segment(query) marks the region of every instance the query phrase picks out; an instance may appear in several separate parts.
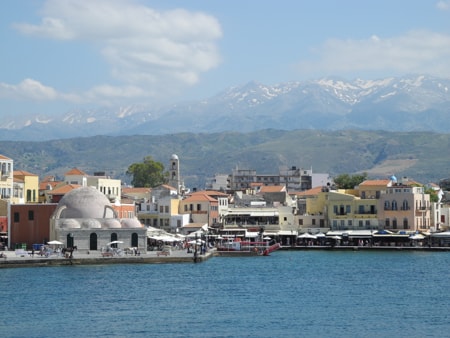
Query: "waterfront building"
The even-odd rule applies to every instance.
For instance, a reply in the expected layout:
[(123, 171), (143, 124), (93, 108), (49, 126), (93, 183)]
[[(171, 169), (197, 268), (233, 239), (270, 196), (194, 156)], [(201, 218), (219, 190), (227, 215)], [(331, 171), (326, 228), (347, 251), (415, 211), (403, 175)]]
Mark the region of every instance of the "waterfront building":
[(50, 239), (50, 218), (57, 207), (57, 203), (28, 203), (24, 204), (10, 204), (10, 224), (8, 233), (9, 241), (8, 246), (11, 248), (18, 248), (31, 249), (32, 244), (46, 244)]
[(189, 214), (189, 223), (203, 223), (212, 226), (219, 223), (219, 202), (217, 196), (227, 195), (222, 193), (213, 191), (200, 191), (198, 192), (194, 192), (190, 194), (185, 198), (180, 201), (179, 210), (179, 214)]
[(107, 197), (97, 189), (93, 187), (80, 187), (69, 192), (60, 200), (55, 211), (50, 220), (50, 240), (56, 240), (62, 242), (67, 247), (77, 246), (78, 250), (99, 250), (110, 242), (117, 241), (123, 242), (125, 247), (137, 247), (141, 251), (146, 252), (147, 244), (147, 229), (135, 218), (119, 218), (118, 214)]
[(26, 171), (20, 170), (13, 171), (14, 182), (13, 195), (11, 201), (13, 203), (35, 203), (39, 202), (39, 179), (38, 175), (30, 173)]
[[(0, 199), (11, 201), (12, 196), (13, 192), (13, 171), (14, 167), (13, 160), (5, 156), (0, 155)], [(7, 215), (2, 215), (5, 216)]]
[(430, 195), (425, 193), (423, 186), (415, 186), (402, 182), (394, 182), (391, 187), (387, 187), (386, 192), (381, 194), (378, 204), (378, 215), (381, 228), (396, 231), (401, 230), (408, 231), (425, 231), (430, 230), (431, 224), (431, 213)]

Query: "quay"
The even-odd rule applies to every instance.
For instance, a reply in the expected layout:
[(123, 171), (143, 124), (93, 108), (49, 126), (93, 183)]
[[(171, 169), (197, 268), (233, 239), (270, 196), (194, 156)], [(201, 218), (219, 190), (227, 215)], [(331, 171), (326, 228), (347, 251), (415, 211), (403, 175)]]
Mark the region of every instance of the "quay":
[(74, 251), (73, 258), (66, 258), (62, 256), (52, 255), (48, 257), (42, 257), (37, 254), (32, 256), (28, 253), (17, 256), (14, 251), (2, 251), (6, 258), (0, 258), (0, 268), (36, 267), (64, 266), (77, 265), (94, 265), (117, 264), (147, 264), (190, 263), (201, 263), (213, 257), (214, 253), (214, 248), (206, 253), (199, 255), (195, 258), (193, 253), (187, 253), (186, 250), (172, 250), (170, 255), (158, 255), (158, 251), (149, 251), (138, 256), (130, 255), (107, 257), (102, 257), (100, 252)]

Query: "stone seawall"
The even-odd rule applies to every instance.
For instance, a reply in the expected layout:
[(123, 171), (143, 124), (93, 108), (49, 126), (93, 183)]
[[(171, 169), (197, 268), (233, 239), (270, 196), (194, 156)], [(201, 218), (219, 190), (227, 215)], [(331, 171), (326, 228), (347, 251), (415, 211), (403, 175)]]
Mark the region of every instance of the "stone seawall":
[(52, 257), (47, 258), (37, 257), (32, 257), (14, 256), (14, 251), (6, 258), (0, 258), (0, 268), (34, 267), (68, 266), (79, 265), (95, 265), (118, 264), (170, 264), (179, 263), (200, 263), (214, 256), (212, 251), (202, 255), (198, 255), (195, 261), (193, 254), (188, 254), (184, 252), (175, 252), (174, 254), (166, 256), (159, 256), (155, 253), (148, 254), (144, 254), (140, 256), (106, 257), (99, 257), (93, 254), (75, 254), (74, 258)]

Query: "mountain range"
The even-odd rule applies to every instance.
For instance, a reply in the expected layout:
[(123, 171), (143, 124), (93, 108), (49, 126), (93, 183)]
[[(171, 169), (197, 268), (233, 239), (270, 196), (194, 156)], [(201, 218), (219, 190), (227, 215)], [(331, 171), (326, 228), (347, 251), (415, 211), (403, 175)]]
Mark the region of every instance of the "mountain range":
[(179, 103), (163, 107), (156, 107), (137, 105), (115, 108), (103, 108), (74, 110), (51, 116), (13, 116), (3, 117), (0, 121), (0, 140), (19, 141), (39, 141), (100, 135), (116, 136), (131, 135), (161, 135), (177, 133), (205, 133), (230, 131), (251, 132), (270, 128), (282, 130), (312, 129), (333, 131), (338, 130), (377, 130), (407, 132), (416, 131), (429, 131), (447, 134), (450, 109), (450, 79), (440, 78), (424, 75), (410, 75), (374, 80), (364, 80), (358, 79), (351, 81), (335, 78), (328, 78), (299, 82), (290, 82), (274, 85), (269, 85), (253, 82), (227, 89), (208, 99)]

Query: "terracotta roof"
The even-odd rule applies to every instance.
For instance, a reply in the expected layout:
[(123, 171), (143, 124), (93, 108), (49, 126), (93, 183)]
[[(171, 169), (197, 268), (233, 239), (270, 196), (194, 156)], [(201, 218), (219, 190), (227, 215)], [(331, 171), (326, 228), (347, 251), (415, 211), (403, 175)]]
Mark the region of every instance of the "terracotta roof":
[(13, 176), (36, 176), (38, 175), (22, 170), (14, 170), (13, 172)]
[(202, 201), (216, 202), (218, 201), (214, 198), (205, 194), (197, 194), (193, 195), (189, 195), (184, 201), (197, 201), (201, 202)]
[(81, 187), (81, 185), (73, 184), (67, 184), (65, 185), (60, 187), (54, 190), (48, 192), (48, 194), (53, 195), (63, 195), (73, 190), (74, 189)]
[(319, 186), (305, 191), (299, 192), (295, 192), (294, 194), (299, 197), (311, 196), (315, 196), (319, 194), (322, 190), (322, 186)]
[(3, 155), (0, 155), (0, 159), (5, 160), (12, 160), (12, 159), (7, 157)]
[(386, 186), (389, 184), (390, 180), (384, 179), (380, 180), (366, 180), (361, 183), (360, 182), (360, 186)]
[(261, 193), (281, 192), (286, 191), (286, 187), (283, 185), (278, 185), (274, 186), (262, 186), (260, 190)]
[(53, 189), (58, 185), (64, 182), (60, 181), (44, 181), (39, 183), (39, 190), (49, 190), (48, 187), (49, 186)]
[(86, 173), (77, 168), (74, 168), (64, 174), (67, 176), (74, 175), (87, 175)]

